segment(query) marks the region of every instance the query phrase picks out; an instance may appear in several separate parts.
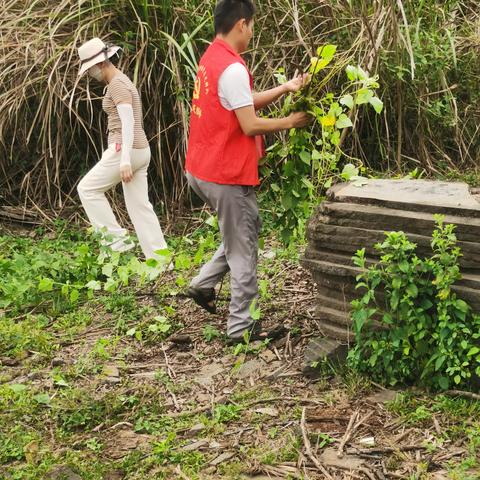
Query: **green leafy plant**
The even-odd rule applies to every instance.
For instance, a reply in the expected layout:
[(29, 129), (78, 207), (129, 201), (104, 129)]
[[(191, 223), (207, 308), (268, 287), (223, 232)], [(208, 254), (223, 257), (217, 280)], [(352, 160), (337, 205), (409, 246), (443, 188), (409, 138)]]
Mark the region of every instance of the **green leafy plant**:
[(12, 461), (25, 459), (25, 447), (36, 438), (37, 440), (37, 436), (31, 432), (25, 430), (24, 426), (16, 425), (8, 431), (8, 435), (0, 435), (0, 465)]
[(55, 351), (56, 347), (52, 340), (52, 335), (45, 330), (49, 320), (43, 316), (28, 316), (23, 320), (14, 322), (6, 318), (0, 318), (0, 355), (12, 357), (24, 357), (30, 351), (36, 351), (45, 355), (49, 355)]
[(417, 256), (416, 247), (403, 232), (388, 233), (384, 242), (374, 246), (381, 256), (379, 264), (367, 268), (365, 249), (358, 251), (353, 262), (364, 271), (357, 278), (357, 288), (362, 288), (365, 292), (361, 298), (352, 302), (352, 314), (356, 343), (349, 355), (350, 363), (357, 369), (370, 375), (375, 379), (391, 385), (399, 383), (415, 383), (435, 389), (445, 390), (453, 386), (468, 388), (474, 376), (480, 376), (480, 316), (474, 313), (466, 302), (458, 298), (452, 287), (461, 276), (458, 263), (461, 253), (456, 244), (455, 225), (445, 225), (443, 216), (436, 216), (436, 224), (431, 243), (433, 256), (422, 259)]
[(217, 329), (211, 325), (206, 325), (203, 329), (202, 333), (203, 337), (207, 342), (211, 342), (213, 340), (222, 336), (222, 333)]
[(157, 316), (152, 320), (141, 322), (129, 329), (126, 333), (127, 336), (132, 337), (139, 341), (149, 340), (149, 342), (163, 340), (173, 331), (173, 326), (169, 319), (165, 316)]
[(94, 399), (83, 390), (72, 389), (63, 391), (60, 394), (55, 400), (53, 407), (53, 414), (59, 428), (67, 432), (72, 432), (86, 430), (90, 430), (101, 423), (107, 416), (108, 414), (112, 414), (110, 399)]
[[(269, 196), (273, 204), (278, 206), (274, 213), (276, 225), (280, 230), (282, 239), (287, 243), (296, 236), (302, 236), (304, 220), (310, 216), (313, 204), (323, 190), (330, 187), (335, 179), (353, 180), (360, 181), (359, 169), (352, 164), (347, 164), (341, 172), (338, 166), (343, 155), (341, 144), (343, 131), (354, 126), (351, 119), (359, 107), (369, 104), (379, 114), (383, 108), (383, 103), (374, 93), (379, 88), (378, 77), (371, 77), (362, 68), (350, 65), (345, 69), (347, 80), (342, 92), (338, 94), (323, 91), (329, 79), (341, 70), (340, 64), (333, 61), (338, 47), (334, 45), (326, 45), (318, 48), (317, 56), (312, 58), (308, 71), (311, 80), (302, 90), (287, 97), (280, 114), (287, 115), (293, 111), (307, 111), (312, 115), (315, 121), (313, 129), (293, 129), (288, 133), (287, 142), (278, 141), (268, 149), (268, 155), (262, 172), (269, 178)], [(281, 83), (287, 80), (282, 73), (276, 76)], [(319, 74), (326, 72), (323, 77)]]
[(171, 253), (167, 251), (160, 251), (158, 260), (151, 259), (143, 263), (132, 255), (122, 255), (117, 252), (112, 252), (99, 244), (99, 235), (93, 234), (88, 237), (86, 242), (74, 242), (61, 237), (55, 240), (43, 240), (35, 242), (27, 238), (18, 238), (13, 246), (9, 237), (0, 237), (0, 307), (14, 313), (23, 311), (34, 306), (37, 310), (40, 306), (58, 311), (75, 307), (82, 298), (92, 298), (95, 292), (107, 291), (111, 293), (133, 282), (140, 286), (157, 279), (166, 269), (171, 260)]
[(238, 420), (243, 409), (241, 406), (232, 404), (225, 405), (221, 404), (214, 407), (213, 418), (215, 422), (220, 423), (228, 423), (232, 421)]
[(178, 448), (178, 440), (175, 432), (169, 432), (163, 440), (154, 443), (152, 449), (156, 462), (160, 464), (181, 464), (184, 469), (189, 472), (197, 472), (205, 462), (204, 456), (201, 452), (195, 451), (184, 451)]

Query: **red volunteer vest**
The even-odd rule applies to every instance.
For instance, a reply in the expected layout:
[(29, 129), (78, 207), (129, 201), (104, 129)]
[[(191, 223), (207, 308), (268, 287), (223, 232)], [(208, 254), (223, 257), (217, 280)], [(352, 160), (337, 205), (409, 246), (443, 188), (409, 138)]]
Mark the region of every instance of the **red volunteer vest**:
[[(185, 168), (187, 172), (202, 180), (220, 184), (240, 185), (251, 186), (259, 184), (258, 171), (258, 161), (260, 156), (257, 147), (255, 138), (244, 134), (234, 111), (228, 111), (221, 104), (218, 94), (218, 82), (222, 74), (231, 64), (239, 62), (247, 67), (244, 61), (225, 41), (216, 39), (210, 46), (200, 60), (199, 69), (195, 83), (192, 106), (189, 141)], [(249, 71), (251, 88), (253, 89), (253, 78)]]

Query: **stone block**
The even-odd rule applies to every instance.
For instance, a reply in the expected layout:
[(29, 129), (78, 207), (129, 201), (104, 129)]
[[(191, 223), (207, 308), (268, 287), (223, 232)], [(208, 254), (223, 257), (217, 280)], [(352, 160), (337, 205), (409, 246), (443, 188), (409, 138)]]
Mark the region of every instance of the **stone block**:
[(317, 376), (319, 371), (316, 364), (327, 361), (334, 365), (344, 364), (346, 360), (348, 351), (348, 346), (346, 343), (327, 337), (318, 337), (311, 339), (307, 346), (305, 353), (303, 372), (306, 375), (313, 378)]

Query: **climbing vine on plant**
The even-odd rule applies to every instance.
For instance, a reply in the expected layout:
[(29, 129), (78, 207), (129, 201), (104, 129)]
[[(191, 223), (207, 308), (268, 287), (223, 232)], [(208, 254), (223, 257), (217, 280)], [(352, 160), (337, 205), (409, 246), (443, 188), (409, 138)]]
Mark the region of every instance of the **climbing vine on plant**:
[[(360, 67), (349, 65), (345, 70), (347, 81), (341, 94), (324, 91), (329, 79), (342, 69), (334, 61), (337, 49), (336, 45), (326, 45), (318, 48), (317, 56), (312, 58), (308, 71), (311, 81), (300, 91), (288, 96), (279, 114), (285, 116), (294, 111), (307, 111), (315, 118), (312, 129), (292, 129), (288, 134), (286, 142), (278, 141), (268, 149), (268, 153), (262, 173), (269, 179), (269, 197), (277, 207), (274, 213), (275, 224), (280, 230), (282, 239), (287, 243), (300, 232), (304, 221), (310, 215), (312, 205), (322, 191), (330, 187), (335, 179), (353, 180), (361, 183), (360, 168), (348, 162), (340, 172), (339, 163), (344, 154), (341, 149), (342, 132), (346, 129), (354, 127), (351, 118), (357, 109), (363, 105), (370, 105), (380, 114), (384, 105), (375, 92), (379, 88), (378, 77), (372, 77)], [(287, 80), (284, 74), (284, 70), (280, 70), (276, 76), (279, 82), (283, 83)]]

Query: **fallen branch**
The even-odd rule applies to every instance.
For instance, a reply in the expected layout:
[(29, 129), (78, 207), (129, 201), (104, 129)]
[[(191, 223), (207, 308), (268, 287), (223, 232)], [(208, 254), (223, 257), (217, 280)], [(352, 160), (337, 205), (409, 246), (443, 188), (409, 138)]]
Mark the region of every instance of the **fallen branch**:
[(418, 445), (408, 445), (410, 446), (386, 447), (376, 448), (354, 449), (355, 453), (360, 454), (369, 455), (387, 453), (402, 452), (422, 450), (426, 450), (426, 447)]
[(177, 466), (175, 470), (175, 474), (176, 473), (184, 480), (190, 480), (190, 478), (184, 474), (180, 467), (181, 466)]
[(456, 456), (466, 455), (466, 450), (462, 449), (460, 449), (453, 452), (449, 452), (443, 453), (434, 458), (435, 463), (444, 462)]
[(307, 457), (311, 460), (324, 476), (328, 480), (333, 480), (333, 478), (328, 472), (325, 468), (315, 456), (312, 450), (310, 441), (308, 437), (308, 433), (306, 427), (306, 408), (304, 407), (302, 411), (302, 415), (300, 424), (301, 428), (303, 441), (306, 451)]
[(352, 434), (355, 431), (371, 417), (375, 412), (375, 410), (372, 410), (361, 419), (355, 424), (352, 430)]
[(445, 392), (442, 392), (446, 395), (451, 396), (462, 397), (475, 400), (480, 400), (480, 394), (476, 394), (472, 392), (463, 391), (457, 390), (449, 390)]
[[(193, 410), (176, 412), (164, 415), (167, 417), (172, 418), (178, 418), (184, 416), (190, 416), (195, 415), (206, 412), (212, 408), (212, 405), (209, 404), (209, 405), (201, 407), (198, 408)], [(215, 403), (220, 404), (225, 402), (226, 398), (225, 396), (221, 396)]]
[(353, 412), (351, 416), (345, 433), (342, 439), (338, 448), (337, 456), (340, 458), (343, 457), (343, 451), (346, 443), (347, 443), (351, 436), (355, 428), (355, 423), (358, 417), (359, 413), (358, 409), (357, 411)]
[(306, 398), (280, 396), (278, 397), (271, 397), (269, 398), (256, 400), (252, 402), (248, 403), (246, 408), (262, 403), (279, 402), (281, 401), (286, 402), (309, 404), (318, 405), (316, 406), (324, 405), (324, 402)]
[(367, 468), (365, 467), (362, 467), (358, 468), (358, 471), (363, 473), (371, 480), (377, 480), (377, 478), (374, 473)]
[[(261, 399), (253, 401), (245, 405), (244, 408), (247, 409), (251, 407), (259, 404), (284, 401), (282, 402), (308, 403), (315, 405), (323, 405), (323, 403), (312, 399), (301, 398), (291, 397), (271, 397), (269, 398)], [(205, 412), (212, 408), (211, 404), (193, 410), (176, 412), (164, 415), (167, 417), (173, 418), (177, 418), (183, 416), (189, 416), (194, 415)], [(217, 400), (213, 403), (218, 404), (231, 403), (226, 396), (222, 396)]]

